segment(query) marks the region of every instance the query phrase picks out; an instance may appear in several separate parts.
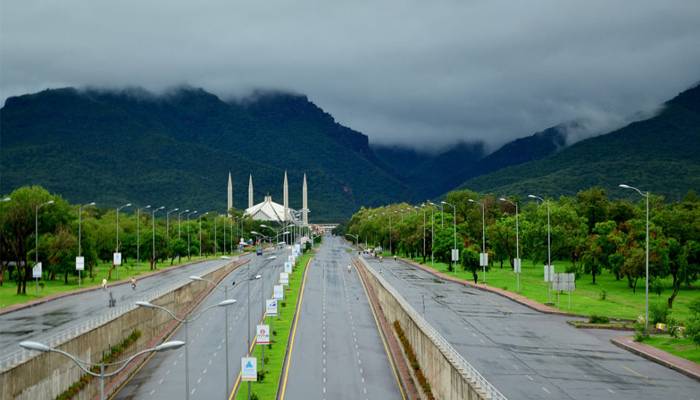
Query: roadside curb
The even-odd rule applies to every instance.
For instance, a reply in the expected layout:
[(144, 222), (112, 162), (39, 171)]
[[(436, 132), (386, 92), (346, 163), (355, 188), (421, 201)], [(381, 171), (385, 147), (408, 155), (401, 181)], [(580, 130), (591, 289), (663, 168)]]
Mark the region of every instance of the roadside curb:
[(529, 299), (521, 295), (510, 292), (497, 288), (484, 285), (475, 284), (469, 281), (454, 277), (407, 259), (402, 258), (398, 258), (398, 260), (427, 272), (439, 278), (481, 290), (493, 293), (516, 302), (538, 312), (555, 315), (586, 318), (588, 316), (565, 312), (542, 304)]
[[(0, 309), (0, 315), (2, 315), (24, 309), (33, 307), (55, 300), (102, 289), (100, 285), (88, 287), (67, 292), (55, 294), (25, 303), (17, 304)], [(138, 279), (144, 279), (169, 271), (175, 270), (202, 262), (211, 261), (205, 259), (171, 267), (149, 272), (138, 276)], [(107, 288), (111, 288), (129, 283), (128, 279), (120, 280), (107, 285)], [(246, 254), (242, 254), (236, 257), (241, 257)]]
[(681, 358), (667, 352), (645, 344), (634, 341), (632, 337), (628, 336), (621, 336), (610, 339), (611, 342), (618, 347), (631, 352), (651, 361), (672, 369), (700, 382), (700, 364)]

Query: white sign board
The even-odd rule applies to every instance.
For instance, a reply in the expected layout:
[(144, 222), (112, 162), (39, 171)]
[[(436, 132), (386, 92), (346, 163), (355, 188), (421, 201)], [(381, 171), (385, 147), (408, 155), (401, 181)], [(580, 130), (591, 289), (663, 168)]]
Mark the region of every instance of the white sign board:
[(241, 381), (257, 381), (257, 359), (254, 357), (241, 357)]
[(277, 299), (267, 299), (266, 302), (266, 315), (269, 316), (276, 316), (277, 314), (277, 306), (278, 302)]
[(122, 256), (120, 252), (116, 252), (114, 253), (113, 254), (113, 265), (118, 266), (122, 264)]
[(454, 263), (455, 262), (459, 261), (459, 250), (457, 249), (452, 249), (451, 254), (451, 259)]
[(480, 266), (484, 267), (488, 266), (488, 253), (480, 253)]
[(284, 298), (284, 289), (283, 285), (279, 284), (281, 285), (274, 285), (273, 292), (273, 298), (279, 300), (283, 300)]
[(259, 345), (263, 345), (270, 344), (270, 332), (269, 325), (257, 325), (256, 343)]
[(554, 273), (552, 281), (552, 289), (556, 291), (560, 291), (571, 292), (575, 290), (575, 273)]
[(79, 271), (83, 271), (84, 269), (84, 257), (80, 256), (81, 257), (76, 257), (75, 266), (76, 264), (76, 270)]
[(521, 259), (517, 258), (516, 257), (513, 261), (514, 267), (514, 269), (513, 267), (515, 273), (521, 273)]
[(301, 248), (300, 244), (295, 244), (295, 250), (297, 254), (300, 254), (301, 252)]
[(280, 273), (280, 284), (284, 285), (288, 285), (289, 283), (289, 274), (284, 272)]
[(553, 281), (554, 277), (554, 266), (552, 265), (545, 265), (544, 268), (544, 280), (545, 282), (549, 282)]
[(288, 262), (286, 262), (284, 266), (284, 272), (287, 273), (292, 273), (292, 263)]
[(32, 277), (36, 279), (42, 277), (42, 263), (40, 262), (36, 264), (35, 265), (32, 270)]

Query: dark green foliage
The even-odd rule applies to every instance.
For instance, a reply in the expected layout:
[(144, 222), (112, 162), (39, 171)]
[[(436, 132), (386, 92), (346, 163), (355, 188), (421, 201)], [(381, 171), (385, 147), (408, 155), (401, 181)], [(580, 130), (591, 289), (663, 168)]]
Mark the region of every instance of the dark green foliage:
[(605, 324), (609, 323), (609, 319), (607, 316), (591, 315), (589, 318), (589, 323)]
[(663, 303), (654, 303), (649, 306), (650, 319), (650, 323), (654, 324), (661, 323), (666, 324), (669, 316), (670, 310), (667, 304)]

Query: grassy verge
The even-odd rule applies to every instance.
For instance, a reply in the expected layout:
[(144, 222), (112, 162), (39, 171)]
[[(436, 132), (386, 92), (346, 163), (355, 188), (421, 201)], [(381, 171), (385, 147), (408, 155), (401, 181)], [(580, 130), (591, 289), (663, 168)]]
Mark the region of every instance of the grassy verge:
[[(103, 278), (107, 278), (109, 269), (112, 264), (100, 263), (93, 268), (95, 274), (92, 278), (88, 276), (88, 271), (83, 271), (81, 285), (78, 286), (78, 276), (69, 275), (67, 284), (64, 283), (63, 276), (57, 276), (57, 280), (40, 280), (38, 289), (34, 281), (27, 283), (27, 295), (20, 295), (16, 294), (17, 288), (15, 281), (10, 281), (7, 272), (3, 284), (0, 288), (0, 309), (13, 305), (25, 303), (52, 295), (100, 285)], [(128, 263), (119, 267), (119, 280), (122, 281), (129, 279), (133, 276), (138, 277), (151, 271), (149, 262), (143, 262), (139, 263)], [(157, 265), (159, 270), (169, 268), (191, 262), (205, 260), (205, 257), (192, 257), (191, 261), (183, 257), (179, 263), (177, 261), (171, 266), (169, 262), (162, 262)], [(113, 271), (110, 283), (117, 281), (115, 271)], [(208, 258), (213, 259), (213, 256)]]
[[(602, 315), (611, 318), (617, 318), (633, 320), (644, 313), (645, 296), (644, 291), (644, 280), (639, 280), (636, 293), (627, 287), (627, 279), (616, 280), (613, 274), (606, 272), (596, 277), (596, 284), (592, 283), (591, 275), (582, 275), (576, 282), (576, 289), (571, 296), (571, 308), (569, 308), (568, 295), (564, 293), (560, 295), (558, 304), (555, 292), (551, 297), (555, 307), (565, 311), (588, 316), (593, 315)], [(530, 261), (523, 260), (519, 294), (541, 303), (548, 302), (547, 286), (543, 280), (543, 267), (539, 265), (534, 267)], [(516, 293), (516, 275), (505, 262), (503, 268), (496, 266), (487, 271), (487, 285), (506, 290)], [(671, 316), (684, 322), (690, 315), (688, 305), (691, 301), (700, 297), (700, 288), (682, 289), (674, 302)], [(433, 269), (467, 280), (473, 281), (472, 273), (459, 267), (456, 272), (448, 272), (448, 264), (435, 262)], [(665, 303), (670, 293), (671, 280), (664, 280), (665, 287), (660, 296), (650, 293), (650, 308), (656, 303)], [(571, 262), (566, 261), (557, 261), (553, 263), (557, 272), (564, 272)], [(481, 283), (483, 274), (480, 268), (478, 276)], [(428, 260), (425, 265), (431, 267)]]
[(682, 358), (698, 363), (700, 363), (700, 347), (693, 343), (691, 339), (685, 338), (674, 338), (668, 335), (653, 335), (643, 341), (643, 343), (657, 348)]
[[(258, 359), (258, 381), (251, 384), (252, 398), (264, 400), (276, 398), (288, 341), (292, 325), (296, 303), (299, 296), (304, 272), (307, 264), (313, 253), (309, 251), (297, 259), (296, 266), (291, 274), (289, 287), (285, 291), (285, 300), (278, 305), (278, 316), (265, 318), (265, 322), (270, 325), (271, 335), (271, 345), (256, 345), (252, 355)], [(247, 400), (247, 383), (242, 381), (236, 397), (237, 400)], [(262, 347), (265, 347), (265, 366), (263, 370), (261, 363)]]

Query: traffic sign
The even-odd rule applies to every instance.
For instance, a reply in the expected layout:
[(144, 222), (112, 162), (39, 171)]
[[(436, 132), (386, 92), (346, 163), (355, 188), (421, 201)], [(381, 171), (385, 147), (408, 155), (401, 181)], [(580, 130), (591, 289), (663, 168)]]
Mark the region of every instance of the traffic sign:
[(39, 262), (33, 267), (32, 272), (32, 277), (35, 279), (41, 278), (42, 276), (42, 264), (43, 263)]
[(241, 357), (241, 381), (257, 381), (257, 359), (254, 357)]
[(122, 264), (122, 256), (120, 252), (116, 252), (114, 253), (113, 254), (113, 265), (118, 266)]
[(484, 267), (488, 266), (488, 253), (480, 253), (480, 266)]
[(287, 273), (292, 273), (292, 263), (290, 262), (285, 262), (284, 268), (284, 272)]
[(284, 298), (284, 289), (283, 285), (279, 284), (281, 285), (274, 285), (273, 290), (273, 298), (279, 300), (283, 300)]
[(455, 262), (459, 261), (459, 250), (457, 249), (452, 249), (451, 255), (451, 259), (454, 263)]
[(83, 271), (84, 269), (84, 257), (80, 256), (81, 257), (76, 257), (76, 270), (79, 271)]
[(266, 302), (266, 315), (269, 316), (277, 316), (277, 312), (278, 306), (277, 308), (278, 300), (276, 299), (267, 299)]
[(521, 259), (517, 258), (516, 257), (513, 261), (514, 267), (514, 272), (517, 273), (521, 273)]
[(280, 283), (283, 285), (288, 285), (289, 283), (289, 274), (285, 272), (281, 272), (280, 275)]
[(270, 344), (270, 332), (269, 325), (268, 325), (262, 324), (264, 325), (257, 325), (256, 343), (260, 345)]

